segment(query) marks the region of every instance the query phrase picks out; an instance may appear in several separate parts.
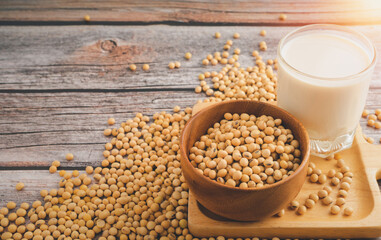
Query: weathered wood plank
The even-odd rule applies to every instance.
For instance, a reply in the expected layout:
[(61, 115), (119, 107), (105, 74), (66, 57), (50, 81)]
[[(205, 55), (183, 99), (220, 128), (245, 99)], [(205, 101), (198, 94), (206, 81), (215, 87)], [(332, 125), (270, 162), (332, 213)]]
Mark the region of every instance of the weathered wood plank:
[[(176, 104), (183, 108), (194, 105), (198, 99), (202, 99), (205, 95), (197, 94), (192, 91), (161, 91), (153, 92), (101, 93), (31, 93), (27, 94), (17, 93), (0, 93), (0, 167), (24, 166), (33, 167), (46, 167), (55, 159), (62, 160), (62, 166), (84, 166), (89, 165), (97, 166), (103, 158), (101, 154), (107, 139), (103, 134), (103, 130), (109, 127), (106, 120), (110, 117), (114, 117), (118, 124), (134, 116), (138, 112), (151, 115), (156, 112), (171, 111)], [(75, 156), (75, 160), (70, 162), (63, 159), (66, 152), (72, 152)]]
[[(103, 147), (107, 140), (103, 135), (103, 130), (108, 127), (107, 120), (110, 116), (115, 118), (118, 124), (133, 116), (137, 112), (142, 112), (149, 115), (162, 111), (170, 111), (176, 104), (182, 107), (193, 106), (197, 100), (206, 97), (202, 94), (197, 94), (191, 91), (155, 91), (151, 92), (101, 93), (0, 93), (0, 104), (1, 108), (0, 121), (0, 168), (8, 167), (47, 167), (52, 161), (57, 159), (62, 160), (63, 166), (83, 167), (89, 165), (98, 166), (102, 158)], [(371, 89), (367, 101), (367, 109), (381, 108), (381, 89)], [(374, 138), (377, 145), (381, 135), (381, 131), (366, 126), (366, 120), (362, 119), (361, 124), (366, 135)], [(71, 151), (75, 156), (75, 160), (71, 162), (64, 160), (64, 154)]]
[[(55, 189), (59, 188), (58, 184), (61, 178), (58, 173), (54, 174), (50, 174), (48, 170), (28, 170), (30, 171), (22, 170), (13, 170), (11, 171), (0, 171), (0, 208), (6, 205), (7, 202), (12, 201), (16, 202), (18, 205), (23, 202), (32, 203), (37, 200), (43, 201), (43, 199), (40, 195), (40, 191), (43, 189), (49, 190), (54, 188)], [(18, 182), (23, 182), (25, 186), (23, 190), (19, 191), (16, 190), (15, 187)]]
[[(268, 1), (241, 1), (237, 2), (225, 1), (143, 1), (84, 1), (70, 1), (58, 0), (54, 1), (38, 0), (25, 1), (19, 0), (9, 0), (0, 2), (0, 20), (3, 24), (9, 22), (82, 22), (84, 14), (90, 14), (92, 22), (97, 23), (111, 22), (124, 23), (134, 23), (139, 22), (143, 23), (160, 22), (189, 23), (206, 23), (213, 24), (217, 23), (250, 24), (270, 24), (279, 25), (317, 23), (323, 22), (328, 23), (351, 24), (372, 24), (381, 22), (381, 6), (377, 0), (350, 1), (337, 0), (331, 1), (307, 0), (287, 1), (276, 0)], [(286, 22), (278, 19), (280, 13), (285, 13), (289, 16)]]
[[(251, 54), (252, 50), (258, 49), (258, 43), (263, 40), (267, 41), (268, 51), (262, 53), (264, 59), (275, 58), (277, 45), (282, 36), (295, 28), (292, 27), (178, 27), (158, 25), (154, 26), (65, 26), (55, 27), (51, 26), (39, 27), (34, 26), (22, 27), (0, 27), (0, 91), (4, 92), (11, 91), (43, 90), (66, 91), (104, 90), (121, 91), (141, 89), (192, 89), (198, 84), (197, 75), (206, 70), (219, 70), (221, 66), (202, 66), (201, 61), (207, 54), (222, 50), (223, 46), (227, 39), (232, 39), (233, 32), (240, 32), (241, 38), (234, 41), (233, 49), (237, 47), (241, 49), (240, 62), (242, 66), (253, 66), (253, 60)], [(372, 39), (381, 56), (381, 25), (375, 26), (363, 26), (353, 27)], [(381, 61), (376, 66), (372, 87), (381, 88)], [(167, 68), (169, 61), (181, 60), (182, 68), (171, 70)], [(139, 70), (134, 73), (127, 69), (130, 63), (138, 63)], [(141, 67), (142, 63), (150, 63), (150, 72), (142, 72)], [(192, 60), (187, 61), (183, 58), (184, 54), (189, 51), (193, 54)], [(261, 29), (266, 29), (268, 33), (265, 39), (258, 34)], [(218, 31), (223, 35), (220, 39), (214, 39), (213, 34)], [(116, 46), (110, 42), (102, 44), (102, 40), (113, 40)]]

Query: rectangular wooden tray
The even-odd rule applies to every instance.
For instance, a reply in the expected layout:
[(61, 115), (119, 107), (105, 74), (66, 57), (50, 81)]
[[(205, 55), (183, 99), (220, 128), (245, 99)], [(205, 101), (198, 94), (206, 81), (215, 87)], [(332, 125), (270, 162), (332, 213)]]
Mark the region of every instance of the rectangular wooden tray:
[[(354, 175), (353, 182), (344, 206), (350, 206), (355, 210), (352, 216), (348, 217), (341, 213), (337, 215), (331, 215), (329, 212), (329, 207), (323, 205), (320, 201), (303, 216), (299, 216), (293, 211), (287, 209), (283, 217), (272, 217), (262, 221), (256, 222), (238, 222), (222, 218), (210, 212), (199, 204), (191, 193), (189, 198), (188, 217), (188, 224), (191, 233), (198, 237), (222, 236), (229, 237), (261, 237), (300, 238), (368, 238), (381, 236), (381, 196), (378, 184), (376, 179), (381, 179), (381, 147), (367, 143), (364, 139), (360, 126), (356, 133), (355, 139), (352, 147), (340, 153)], [(314, 193), (323, 188), (324, 185), (312, 183), (307, 180), (296, 199), (302, 204), (307, 199), (310, 193)], [(327, 160), (313, 156), (309, 159), (316, 164), (319, 169), (326, 173), (330, 168), (336, 168), (336, 160)], [(194, 113), (205, 107), (205, 105), (195, 105)], [(335, 199), (337, 195), (338, 189), (337, 186), (330, 195)]]

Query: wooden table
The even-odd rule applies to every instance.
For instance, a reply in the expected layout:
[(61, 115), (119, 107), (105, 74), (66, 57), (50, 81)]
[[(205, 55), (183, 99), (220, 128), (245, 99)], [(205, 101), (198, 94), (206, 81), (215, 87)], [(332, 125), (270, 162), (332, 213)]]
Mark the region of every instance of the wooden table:
[[(205, 71), (218, 70), (220, 66), (202, 66), (201, 61), (208, 54), (220, 50), (227, 39), (232, 39), (233, 32), (240, 32), (241, 38), (234, 41), (234, 45), (242, 50), (240, 61), (243, 66), (253, 66), (252, 50), (258, 48), (258, 41), (265, 40), (269, 48), (263, 55), (265, 59), (276, 57), (276, 47), (279, 39), (296, 26), (313, 23), (333, 23), (349, 25), (354, 29), (362, 32), (372, 40), (381, 56), (381, 4), (378, 0), (356, 1), (324, 1), (312, 0), (284, 1), (278, 0), (266, 1), (218, 2), (196, 1), (138, 1), (126, 3), (122, 1), (81, 1), (5, 0), (0, 3), (0, 95), (0, 208), (8, 201), (29, 202), (39, 198), (39, 189), (56, 187), (59, 180), (59, 175), (49, 174), (48, 168), (53, 160), (62, 160), (62, 169), (84, 169), (86, 165), (98, 166), (102, 159), (101, 152), (107, 139), (102, 135), (109, 117), (114, 117), (119, 123), (131, 117), (137, 112), (151, 114), (161, 111), (170, 111), (176, 105), (183, 107), (192, 106), (199, 99), (205, 98), (205, 94), (195, 94), (194, 89), (198, 84), (197, 75)], [(381, 108), (381, 61), (376, 66), (367, 101), (367, 109)], [(366, 122), (363, 118), (361, 122), (365, 135), (375, 138), (375, 144), (379, 144), (381, 131), (366, 126)], [(171, 70), (167, 67), (169, 61), (182, 61), (181, 69)], [(26, 185), (24, 191), (16, 192), (15, 184), (21, 180)], [(63, 159), (67, 151), (75, 154), (75, 160), (70, 162)], [(138, 71), (132, 72), (127, 69), (130, 63), (138, 64)], [(150, 72), (141, 71), (142, 63), (150, 64)], [(194, 57), (188, 62), (183, 57), (188, 50)], [(285, 22), (278, 19), (280, 12), (289, 16)], [(264, 38), (258, 35), (263, 28), (269, 34)], [(91, 18), (90, 23), (83, 22), (83, 18), (87, 13)], [(213, 34), (218, 31), (223, 35), (220, 39), (214, 39)]]

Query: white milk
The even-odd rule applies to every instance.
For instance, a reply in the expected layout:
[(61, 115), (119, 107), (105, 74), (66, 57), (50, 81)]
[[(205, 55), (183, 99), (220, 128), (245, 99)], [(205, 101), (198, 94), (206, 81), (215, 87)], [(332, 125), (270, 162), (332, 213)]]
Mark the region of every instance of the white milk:
[(278, 81), (278, 105), (288, 111), (301, 121), (308, 131), (311, 139), (327, 141), (333, 141), (338, 137), (347, 134), (351, 134), (356, 128), (365, 103), (372, 71), (367, 72), (357, 75), (368, 67), (373, 58), (361, 45), (346, 37), (327, 32), (314, 32), (296, 36), (281, 47), (281, 55), (290, 66), (279, 60)]

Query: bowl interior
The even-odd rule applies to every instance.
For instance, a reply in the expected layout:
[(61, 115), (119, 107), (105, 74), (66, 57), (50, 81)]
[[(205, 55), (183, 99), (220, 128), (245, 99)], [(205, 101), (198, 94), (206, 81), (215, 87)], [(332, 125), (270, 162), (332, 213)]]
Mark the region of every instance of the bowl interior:
[[(217, 103), (202, 110), (192, 117), (183, 131), (181, 138), (181, 148), (183, 148), (186, 158), (192, 168), (193, 168), (188, 158), (190, 149), (193, 147), (194, 143), (200, 139), (207, 131), (211, 127), (217, 122), (223, 119), (225, 113), (236, 113), (240, 114), (244, 113), (253, 114), (257, 117), (262, 115), (266, 115), (281, 119), (284, 127), (291, 129), (294, 136), (299, 142), (300, 146), (302, 164), (305, 164), (306, 154), (309, 153), (310, 147), (309, 138), (307, 132), (304, 127), (296, 118), (286, 111), (272, 104), (255, 101), (245, 100), (231, 100)], [(239, 188), (227, 186), (214, 181), (216, 184), (235, 189), (239, 189)], [(265, 186), (260, 189), (275, 185), (284, 181), (283, 179), (277, 183)], [(249, 190), (253, 190), (258, 188), (248, 189)], [(206, 177), (204, 178), (212, 181)], [(296, 172), (301, 168), (299, 167)], [(294, 172), (290, 177), (295, 174)]]

